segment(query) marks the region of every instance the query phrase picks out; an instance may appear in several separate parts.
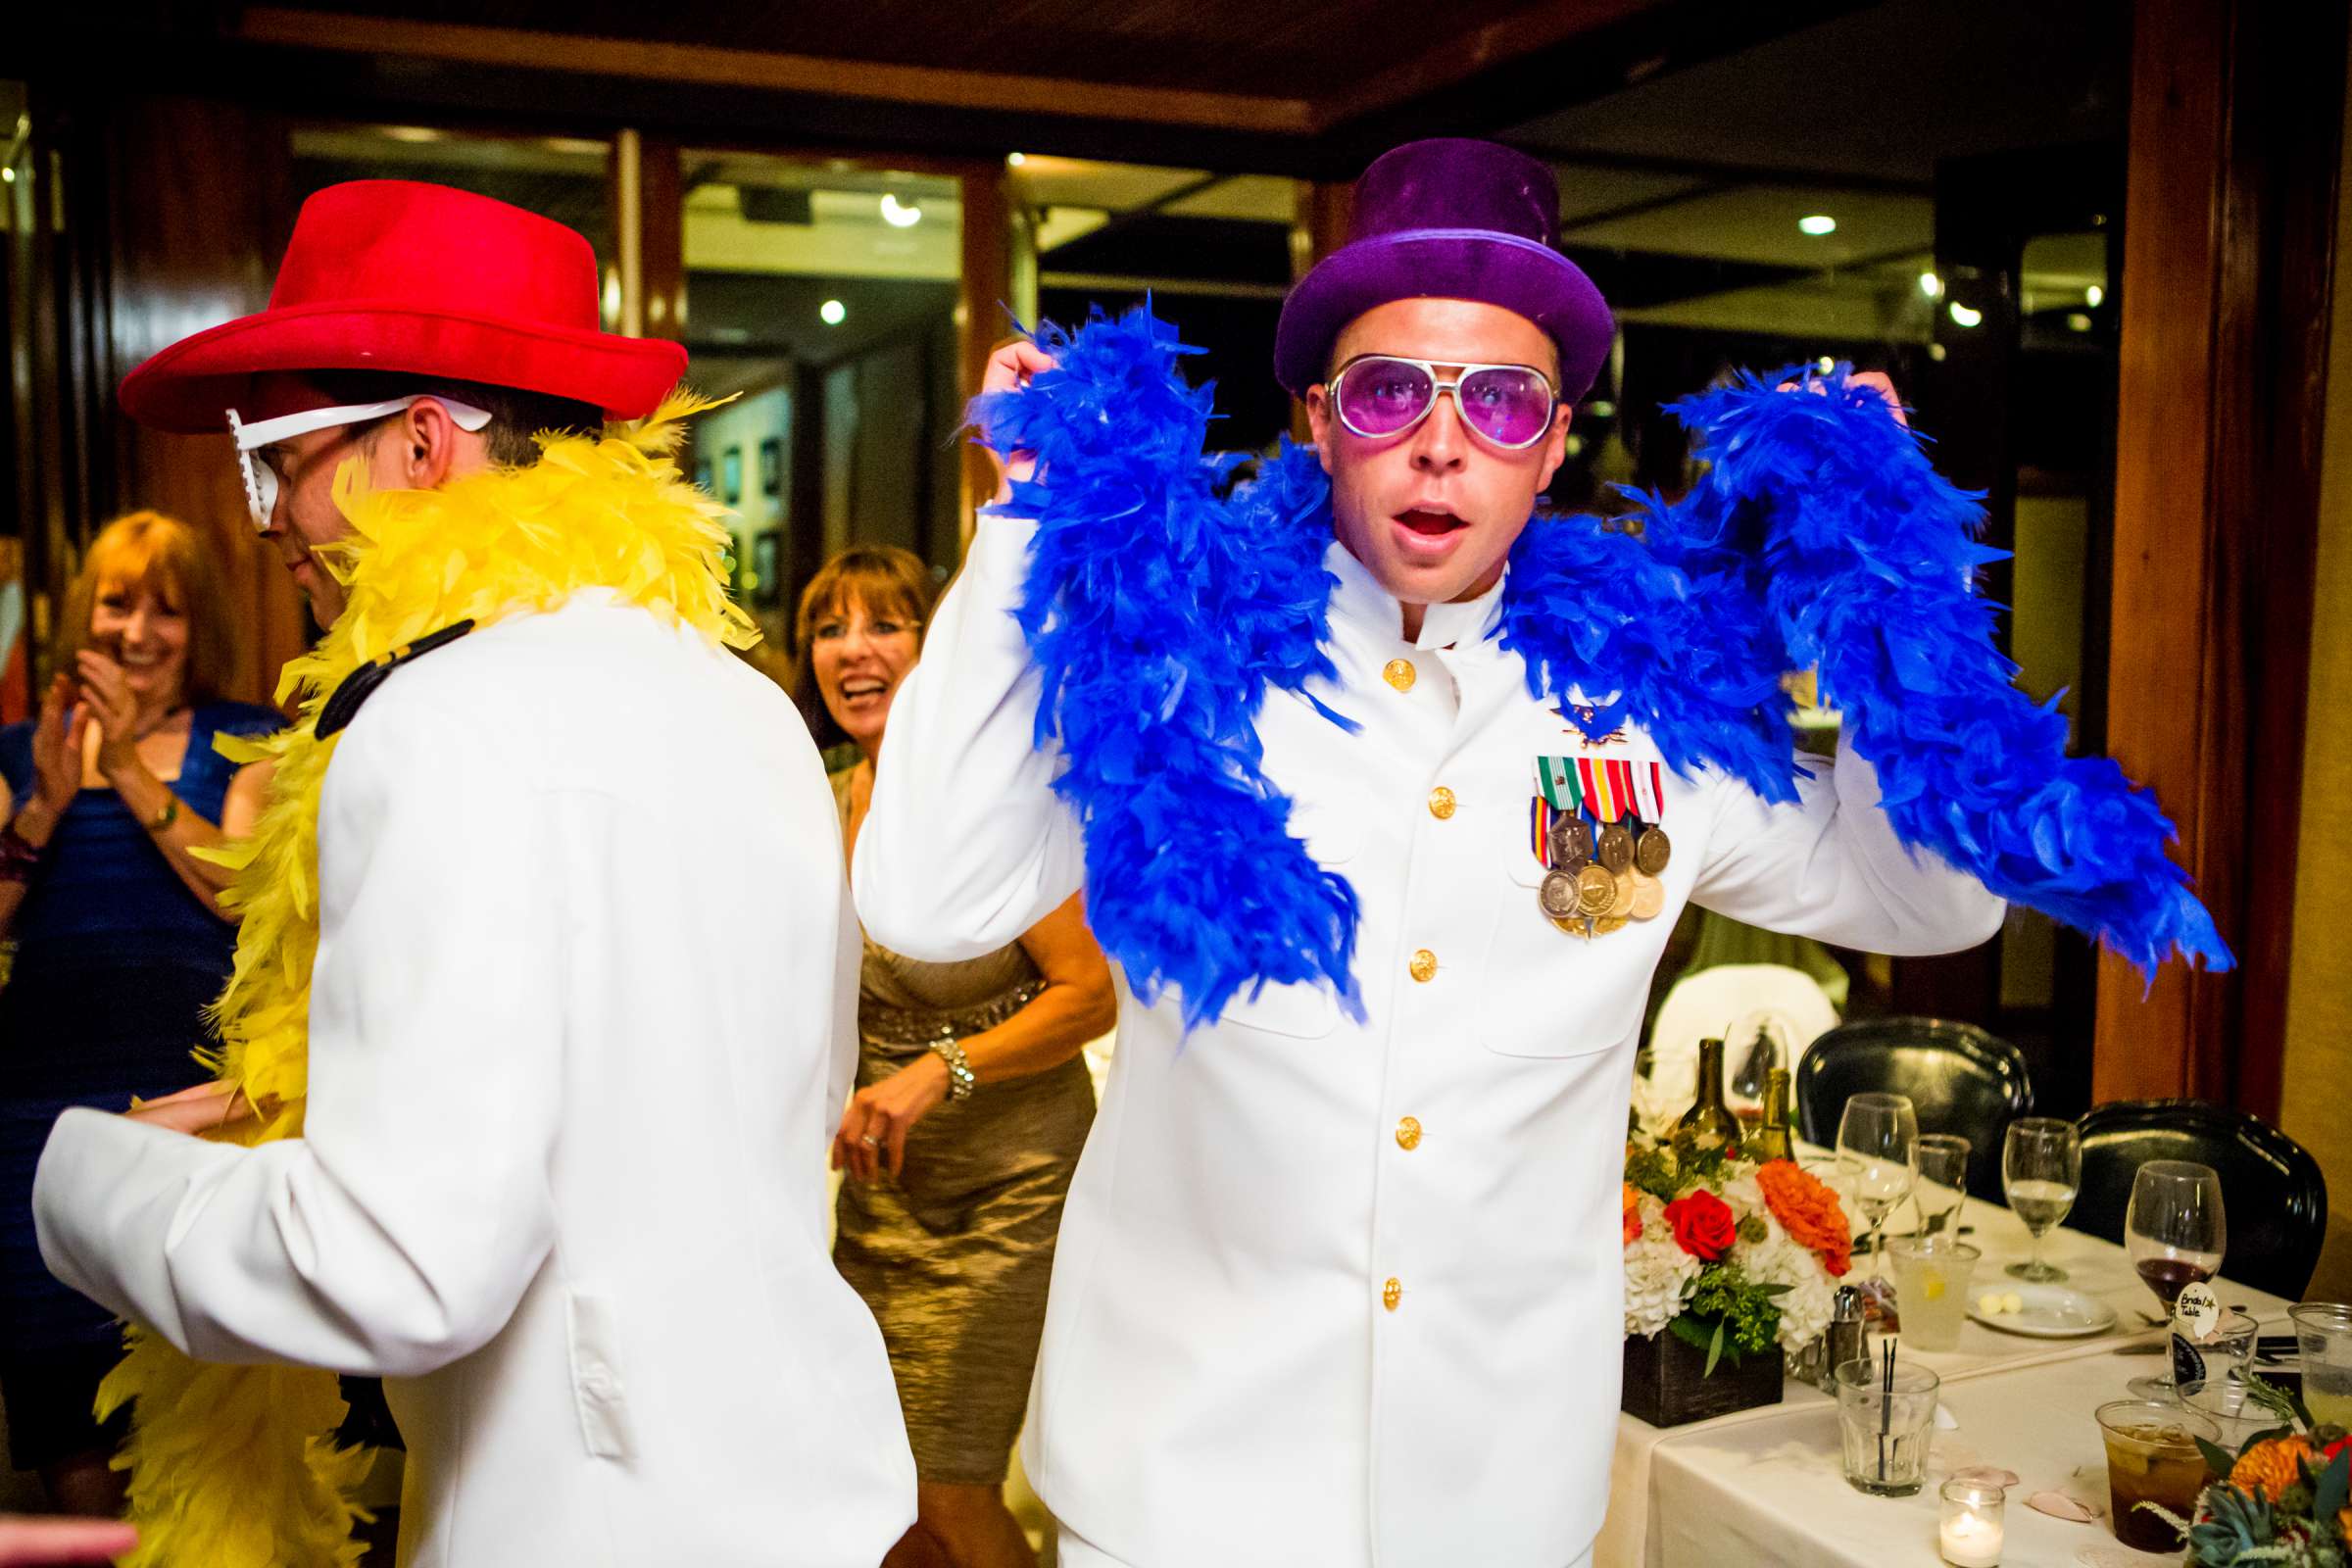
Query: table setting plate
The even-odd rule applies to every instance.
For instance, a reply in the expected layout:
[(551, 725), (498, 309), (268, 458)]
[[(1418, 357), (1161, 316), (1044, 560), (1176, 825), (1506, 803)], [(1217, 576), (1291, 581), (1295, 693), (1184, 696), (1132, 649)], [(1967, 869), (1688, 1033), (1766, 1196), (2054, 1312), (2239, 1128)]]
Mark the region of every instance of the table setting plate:
[(1996, 1331), (2029, 1337), (2056, 1339), (2087, 1337), (2113, 1330), (2119, 1318), (2114, 1308), (2102, 1300), (2063, 1285), (2003, 1280), (1998, 1293), (2020, 1297), (2021, 1310), (1988, 1315), (1980, 1311), (1976, 1298), (1994, 1293), (1991, 1287), (1973, 1292), (1967, 1312), (1970, 1319)]

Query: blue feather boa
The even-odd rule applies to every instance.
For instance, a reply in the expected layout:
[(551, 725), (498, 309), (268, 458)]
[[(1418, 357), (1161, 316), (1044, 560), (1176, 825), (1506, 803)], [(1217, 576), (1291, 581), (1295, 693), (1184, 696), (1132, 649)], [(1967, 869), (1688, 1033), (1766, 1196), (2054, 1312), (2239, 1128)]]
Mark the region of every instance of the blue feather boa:
[[(1878, 768), (1886, 814), (1904, 844), (1930, 850), (1997, 893), (2088, 931), (2148, 972), (2172, 950), (2227, 968), (2229, 954), (2165, 849), (2172, 825), (2110, 760), (2067, 758), (2064, 717), (2021, 694), (1991, 640), (1994, 607), (1971, 591), (1975, 568), (2001, 556), (1976, 543), (1978, 499), (1942, 481), (1877, 393), (1838, 375), (1813, 381), (1824, 396), (1788, 396), (1752, 374), (1673, 406), (1712, 460), (1696, 488), (1675, 503), (1648, 495), (1628, 520), (1538, 516), (1513, 548), (1502, 599), (1500, 638), (1524, 660), (1531, 695), (1555, 700), (1575, 687), (1605, 704), (1582, 724), (1596, 737), (1630, 716), (1681, 775), (1715, 766), (1773, 802), (1794, 799), (1796, 768), (1780, 678), (1788, 669), (1816, 668), (1823, 700), (1842, 710), (1849, 745)], [(1187, 346), (1142, 307), (1069, 334), (1048, 323), (1037, 340), (1058, 363), (1022, 391), (980, 398), (972, 413), (988, 445), (1037, 454), (1038, 480), (1016, 484), (1004, 511), (1036, 521), (1019, 619), (1043, 682), (1035, 737), (1067, 760), (1054, 786), (1083, 824), (1090, 923), (1145, 1003), (1175, 986), (1189, 1028), (1268, 983), (1324, 982), (1360, 1017), (1351, 964), (1358, 904), (1346, 879), (1317, 865), (1287, 829), (1291, 803), (1265, 778), (1254, 719), (1265, 693), (1327, 677), (1329, 488), (1312, 452), (1290, 445), (1238, 487), (1239, 456), (1203, 456), (1212, 399), (1177, 373)]]

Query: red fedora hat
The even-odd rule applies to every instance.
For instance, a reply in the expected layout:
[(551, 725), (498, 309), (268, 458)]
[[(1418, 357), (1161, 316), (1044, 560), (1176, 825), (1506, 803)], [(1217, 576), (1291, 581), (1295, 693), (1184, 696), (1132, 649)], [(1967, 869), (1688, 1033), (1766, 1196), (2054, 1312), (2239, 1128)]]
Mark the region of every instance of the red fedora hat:
[(250, 407), (252, 377), (270, 371), (373, 370), (466, 380), (592, 404), (618, 419), (650, 414), (685, 371), (686, 351), (677, 343), (607, 333), (599, 328), (599, 269), (587, 239), (563, 224), (494, 199), (429, 183), (371, 179), (329, 186), (309, 198), (299, 215), (267, 310), (197, 333), (158, 353), (123, 378), (119, 397), (130, 417), (159, 429), (194, 433), (219, 430), (229, 408)]

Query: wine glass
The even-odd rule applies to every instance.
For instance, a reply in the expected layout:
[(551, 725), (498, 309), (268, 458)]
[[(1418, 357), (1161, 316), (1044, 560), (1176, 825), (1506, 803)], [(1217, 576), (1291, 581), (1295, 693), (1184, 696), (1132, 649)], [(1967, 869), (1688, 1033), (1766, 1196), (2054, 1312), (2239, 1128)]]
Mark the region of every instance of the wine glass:
[(2067, 1280), (2067, 1272), (2042, 1260), (2042, 1238), (2070, 1213), (2080, 1186), (2081, 1152), (2079, 1133), (2073, 1122), (2057, 1118), (2026, 1117), (2009, 1123), (2003, 1153), (2003, 1184), (2009, 1207), (2027, 1227), (2031, 1242), (2030, 1260), (2008, 1264), (2007, 1274), (2037, 1284)]
[(1865, 1237), (1873, 1243), (1871, 1282), (1884, 1295), (1880, 1230), (1886, 1217), (1912, 1191), (1918, 1168), (1918, 1134), (1914, 1104), (1906, 1096), (1885, 1093), (1864, 1093), (1849, 1097), (1841, 1116), (1837, 1143), (1841, 1184), (1861, 1210), (1866, 1224)]
[(1760, 1124), (1768, 1072), (1775, 1066), (1788, 1066), (1793, 1059), (1788, 1027), (1779, 1014), (1759, 1008), (1737, 1019), (1726, 1032), (1727, 1102), (1745, 1128)]
[[(2126, 1249), (2139, 1275), (2161, 1301), (2169, 1318), (2180, 1293), (2188, 1284), (2210, 1279), (2218, 1272), (2225, 1254), (2228, 1232), (2219, 1174), (2209, 1166), (2188, 1161), (2151, 1160), (2138, 1167), (2127, 1212)], [(2132, 1392), (2144, 1397), (2168, 1397), (2174, 1387), (2170, 1373), (2132, 1380)]]
[(1918, 1178), (1912, 1196), (1921, 1217), (1920, 1235), (1924, 1238), (1940, 1234), (1954, 1220), (1966, 1198), (1966, 1176), (1972, 1146), (1968, 1138), (1947, 1134), (1926, 1134), (1918, 1139)]

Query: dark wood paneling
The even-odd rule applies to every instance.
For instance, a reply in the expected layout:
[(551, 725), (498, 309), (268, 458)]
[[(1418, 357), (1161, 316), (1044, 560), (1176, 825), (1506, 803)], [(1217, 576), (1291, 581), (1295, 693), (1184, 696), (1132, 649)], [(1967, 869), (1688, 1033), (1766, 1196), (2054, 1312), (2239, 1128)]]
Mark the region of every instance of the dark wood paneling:
[[(978, 394), (993, 346), (1009, 332), (1004, 312), (1012, 298), (1011, 242), (1011, 194), (1004, 169), (994, 165), (967, 170), (960, 178), (961, 220), (960, 233), (961, 259), (960, 292), (956, 317), (958, 347), (958, 406)], [(972, 442), (961, 443), (961, 493), (959, 513), (968, 531), (977, 508), (992, 499), (997, 481), (989, 454)]]
[(305, 627), (299, 597), (274, 554), (255, 542), (238, 474), (225, 436), (178, 436), (144, 430), (119, 415), (112, 387), (129, 368), (187, 333), (264, 307), (292, 219), (287, 126), (267, 112), (206, 99), (138, 97), (86, 106), (106, 116), (108, 159), (105, 189), (106, 276), (96, 287), (105, 310), (107, 365), (91, 405), (99, 432), (91, 450), (111, 455), (120, 485), (107, 511), (152, 506), (204, 529), (218, 551), (233, 612), (241, 622), (240, 697), (269, 701), (281, 665), (302, 650)]
[(2156, 792), (2180, 828), (2180, 853), (2243, 966), (2230, 976), (2165, 966), (2142, 1001), (2142, 978), (2112, 955), (2101, 957), (2093, 1090), (2098, 1100), (2192, 1094), (2276, 1112), (2292, 904), (2316, 516), (2318, 436), (2342, 100), (2345, 16), (2341, 7), (2269, 7), (2252, 0), (2146, 0), (2137, 8), (2125, 257), (2107, 743), (2114, 757)]

